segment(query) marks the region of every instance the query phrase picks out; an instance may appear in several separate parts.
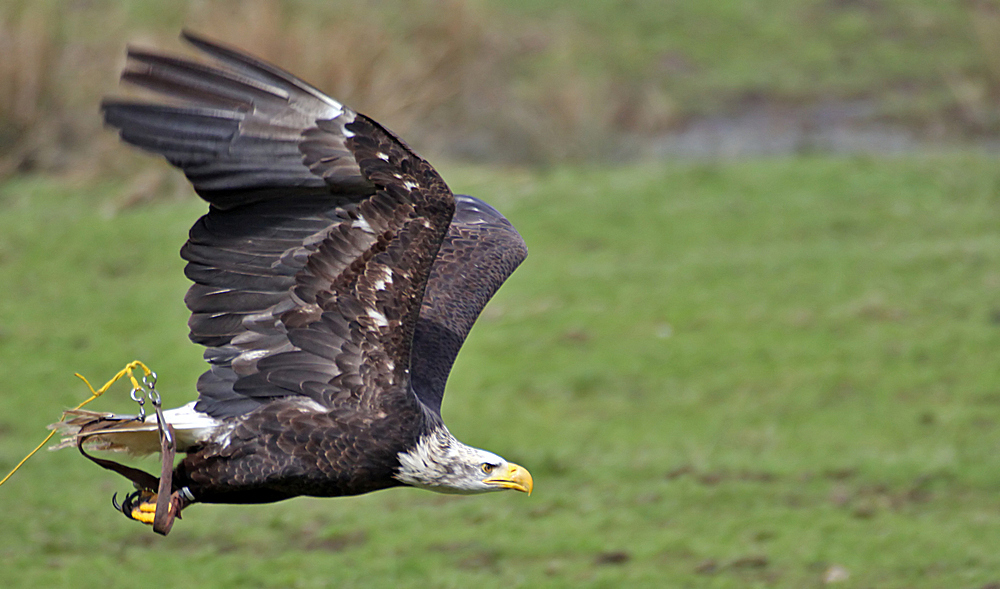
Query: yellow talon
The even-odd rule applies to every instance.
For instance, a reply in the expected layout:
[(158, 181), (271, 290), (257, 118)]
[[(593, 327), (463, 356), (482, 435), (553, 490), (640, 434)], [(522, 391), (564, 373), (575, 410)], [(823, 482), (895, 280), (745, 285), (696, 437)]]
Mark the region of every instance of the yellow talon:
[(166, 513), (160, 514), (162, 518), (157, 518), (157, 506), (158, 494), (148, 489), (140, 489), (128, 494), (120, 504), (117, 500), (117, 495), (112, 498), (112, 503), (116, 509), (130, 519), (152, 526), (154, 531), (162, 535), (169, 533), (175, 518), (180, 518), (180, 511), (193, 501), (190, 491), (185, 488), (175, 494), (170, 494), (170, 500), (166, 502)]
[(155, 518), (155, 504), (150, 506), (144, 504), (139, 507), (132, 510), (130, 518), (148, 525), (152, 525)]
[[(157, 494), (145, 490), (137, 492), (129, 497), (126, 501), (121, 510), (130, 518), (148, 525), (152, 525), (155, 519), (157, 499)], [(172, 505), (168, 505), (168, 510), (172, 509)]]

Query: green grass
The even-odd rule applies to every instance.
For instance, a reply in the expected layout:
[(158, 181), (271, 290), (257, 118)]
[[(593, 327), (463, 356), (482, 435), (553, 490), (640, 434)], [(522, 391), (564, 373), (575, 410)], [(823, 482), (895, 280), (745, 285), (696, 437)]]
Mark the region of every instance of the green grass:
[[(405, 488), (347, 499), (300, 499), (267, 506), (193, 506), (165, 539), (111, 511), (109, 497), (129, 485), (71, 452), (40, 453), (0, 491), (0, 584), (6, 587), (118, 588), (153, 582), (158, 586), (265, 587), (816, 587), (834, 566), (848, 571), (842, 587), (983, 587), (1000, 581), (1000, 377), (996, 358), (1000, 345), (1000, 173), (993, 158), (954, 154), (887, 159), (821, 157), (540, 172), (443, 166), (453, 189), (485, 197), (508, 215), (526, 238), (532, 253), (484, 314), (458, 361), (445, 402), (445, 417), (455, 435), (526, 465), (535, 476), (536, 494), (448, 497)], [(115, 209), (123, 186), (23, 177), (0, 186), (0, 470), (10, 469), (44, 434), (44, 425), (87, 396), (74, 371), (101, 382), (132, 358), (144, 360), (160, 373), (160, 391), (171, 406), (189, 401), (201, 366), (199, 348), (187, 342), (179, 245), (203, 206), (193, 198)], [(117, 387), (95, 406), (128, 411), (127, 390)]]
[(977, 31), (984, 35), (998, 34), (987, 27), (974, 29), (973, 20), (982, 20), (991, 2), (976, 5), (932, 0), (779, 0), (698, 2), (680, 0), (665, 5), (656, 1), (582, 2), (571, 0), (504, 0), (505, 10), (527, 22), (555, 23), (556, 37), (565, 30), (575, 31), (560, 53), (553, 51), (540, 52), (542, 66), (574, 64), (597, 77), (613, 75), (623, 79), (644, 78), (669, 90), (678, 108), (687, 113), (711, 112), (747, 94), (794, 102), (865, 97), (896, 102), (896, 108), (912, 116), (925, 117), (931, 114), (922, 108), (942, 109), (956, 100), (944, 83), (943, 75), (970, 75), (987, 82), (989, 54), (984, 54)]

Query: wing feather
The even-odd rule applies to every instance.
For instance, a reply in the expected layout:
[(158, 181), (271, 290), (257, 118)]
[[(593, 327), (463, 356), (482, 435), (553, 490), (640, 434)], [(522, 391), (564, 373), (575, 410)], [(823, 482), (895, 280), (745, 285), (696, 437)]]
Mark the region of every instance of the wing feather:
[(102, 104), (107, 124), (117, 127), (123, 140), (162, 155), (185, 172), (199, 194), (211, 204), (210, 211), (193, 226), (181, 254), (188, 262), (185, 274), (194, 282), (184, 299), (192, 312), (189, 323), (192, 340), (207, 346), (205, 357), (211, 368), (199, 379), (199, 409), (218, 417), (240, 415), (276, 398), (302, 394), (328, 407), (346, 403), (361, 411), (373, 411), (389, 397), (413, 399), (409, 379), (410, 348), (427, 278), (454, 211), (454, 198), (437, 173), (391, 133), (279, 68), (185, 32), (185, 38), (219, 63), (208, 65), (142, 50), (130, 50), (123, 81), (144, 87), (172, 103), (139, 103), (108, 99)]
[(458, 353), (480, 313), (499, 288), (527, 256), (527, 248), (522, 238), (507, 219), (492, 207), (478, 198), (460, 195), (456, 199), (457, 208), (451, 226), (433, 266), (414, 335), (411, 363), (413, 388), (423, 403), (439, 413), (448, 375)]
[(210, 203), (210, 212), (195, 223), (181, 252), (192, 285), (185, 299), (191, 311), (191, 339), (205, 346), (209, 368), (198, 381), (199, 409), (218, 417), (241, 415), (279, 397), (302, 395), (329, 407), (349, 404), (359, 410), (374, 410), (391, 395), (416, 398), (438, 412), (445, 382), (458, 350), (485, 304), (526, 255), (523, 241), (507, 220), (488, 205), (470, 197), (455, 198), (436, 172), (390, 132), (284, 71), (233, 49), (185, 32), (184, 38), (216, 61), (212, 66), (132, 48), (122, 80), (154, 91), (162, 102), (144, 103), (110, 99), (102, 103), (105, 119), (128, 142), (164, 156), (187, 175), (198, 194)]
[(251, 57), (186, 32), (183, 38), (229, 67), (224, 69), (137, 49), (130, 49), (122, 81), (148, 89), (181, 104), (152, 104), (109, 98), (101, 104), (107, 124), (118, 128), (123, 140), (163, 156), (184, 171), (198, 193), (215, 207), (228, 208), (281, 195), (339, 193), (349, 195), (370, 193), (375, 187), (363, 175), (345, 142), (344, 125), (354, 120), (356, 113), (291, 75)]

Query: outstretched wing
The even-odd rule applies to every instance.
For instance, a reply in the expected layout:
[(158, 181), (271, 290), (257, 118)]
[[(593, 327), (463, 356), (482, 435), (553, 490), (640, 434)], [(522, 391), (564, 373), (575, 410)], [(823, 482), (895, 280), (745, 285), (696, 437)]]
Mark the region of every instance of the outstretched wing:
[(206, 346), (210, 370), (200, 378), (198, 409), (219, 417), (239, 415), (280, 396), (304, 395), (327, 407), (345, 403), (375, 411), (391, 395), (409, 395), (409, 353), (427, 278), (454, 211), (454, 198), (437, 173), (388, 131), (285, 72), (239, 52), (184, 33), (184, 37), (223, 65), (219, 68), (132, 49), (123, 79), (178, 100), (180, 104), (146, 104), (109, 99), (103, 105), (106, 123), (119, 128), (123, 140), (162, 155), (185, 172), (199, 194), (211, 204), (210, 211), (195, 224), (182, 251), (192, 285), (185, 299), (191, 311), (191, 339)]
[(424, 404), (439, 412), (447, 378), (458, 352), (483, 308), (510, 275), (526, 257), (527, 249), (524, 241), (507, 219), (487, 203), (471, 196), (455, 195), (456, 209), (449, 231), (433, 265), (415, 331), (411, 361), (413, 389)]

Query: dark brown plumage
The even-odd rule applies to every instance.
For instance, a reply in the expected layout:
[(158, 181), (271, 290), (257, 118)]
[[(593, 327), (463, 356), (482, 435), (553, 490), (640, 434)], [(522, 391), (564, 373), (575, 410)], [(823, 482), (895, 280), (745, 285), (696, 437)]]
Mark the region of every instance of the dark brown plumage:
[[(197, 404), (167, 413), (175, 428), (194, 432), (174, 476), (174, 490), (190, 502), (257, 503), (304, 495), (351, 495), (407, 483), (453, 493), (512, 488), (530, 490), (530, 474), (489, 475), (497, 456), (460, 445), (445, 429), (439, 414), (445, 383), (454, 359), (482, 308), (527, 254), (523, 241), (503, 215), (476, 198), (453, 195), (436, 171), (390, 132), (281, 70), (241, 53), (185, 32), (184, 39), (222, 64), (220, 68), (133, 49), (122, 79), (173, 99), (168, 105), (108, 99), (102, 105), (105, 121), (127, 142), (161, 155), (184, 172), (211, 209), (193, 227), (181, 253), (192, 285), (186, 297), (191, 339), (205, 346), (209, 370), (199, 379)], [(464, 462), (470, 463), (483, 481), (465, 482)]]

